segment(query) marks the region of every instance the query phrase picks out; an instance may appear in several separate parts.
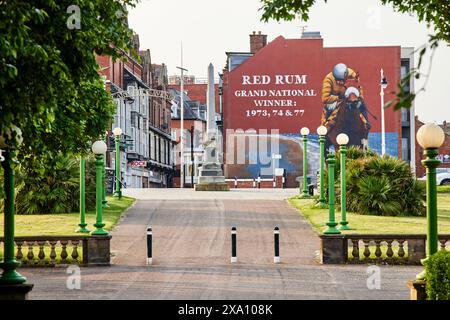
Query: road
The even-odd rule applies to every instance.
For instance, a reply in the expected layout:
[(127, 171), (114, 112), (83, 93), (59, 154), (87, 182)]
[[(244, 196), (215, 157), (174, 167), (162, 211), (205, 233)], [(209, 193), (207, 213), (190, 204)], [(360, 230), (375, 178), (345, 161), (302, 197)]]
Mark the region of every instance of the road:
[[(381, 284), (380, 289), (367, 289), (367, 266), (323, 266), (316, 261), (320, 246), (319, 239), (310, 226), (284, 199), (299, 191), (295, 190), (233, 190), (229, 192), (196, 192), (189, 190), (161, 189), (133, 190), (127, 189), (126, 193), (138, 199), (134, 206), (130, 208), (114, 231), (111, 246), (114, 255), (112, 267), (81, 268), (81, 290), (68, 290), (66, 283), (69, 276), (64, 268), (42, 269), (22, 269), (21, 271), (35, 287), (29, 296), (33, 299), (264, 299), (409, 299), (409, 293), (406, 283), (420, 271), (421, 267), (393, 266), (380, 266)], [(154, 242), (154, 265), (145, 266), (146, 250), (146, 229), (147, 225), (152, 225)], [(238, 264), (230, 264), (230, 226), (236, 226), (238, 231)], [(273, 264), (273, 229), (277, 224), (280, 228), (281, 264)]]

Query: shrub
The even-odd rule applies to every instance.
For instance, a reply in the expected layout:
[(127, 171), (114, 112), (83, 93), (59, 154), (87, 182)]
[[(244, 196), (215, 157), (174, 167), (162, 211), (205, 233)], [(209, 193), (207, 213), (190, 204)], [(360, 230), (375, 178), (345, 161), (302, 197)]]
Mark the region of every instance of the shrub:
[(357, 159), (370, 157), (378, 155), (376, 153), (376, 152), (369, 148), (366, 150), (364, 150), (357, 146), (351, 146), (347, 148), (347, 159), (353, 159), (351, 160)]
[[(421, 216), (425, 214), (425, 185), (422, 181), (418, 181), (412, 173), (409, 165), (405, 162), (396, 158), (388, 156), (381, 157), (370, 150), (364, 152), (358, 148), (350, 147), (347, 158), (346, 179), (347, 210), (357, 213), (366, 214), (390, 216), (406, 215), (411, 216)], [(335, 173), (336, 189), (336, 203), (340, 205), (340, 185), (339, 154), (336, 154), (337, 160)], [(325, 183), (325, 187), (328, 188), (328, 182), (326, 177)]]
[(361, 214), (388, 215), (397, 216), (402, 210), (401, 204), (397, 201), (394, 190), (391, 185), (389, 180), (385, 177), (365, 176), (359, 182), (358, 205)]
[[(54, 155), (49, 154), (40, 158), (26, 159), (21, 166), (16, 168), (16, 197), (15, 201), (17, 214), (39, 214), (58, 213), (75, 212), (79, 210), (79, 158), (72, 156), (58, 153)], [(89, 158), (86, 162), (86, 209), (91, 209), (95, 207), (95, 160)], [(3, 211), (3, 203), (0, 203), (2, 211)]]
[[(347, 152), (346, 156), (347, 162), (348, 162), (352, 160), (361, 159), (370, 157), (378, 155), (374, 151), (370, 149), (364, 150), (357, 146), (351, 146), (347, 148)], [(340, 172), (340, 154), (338, 150), (335, 154), (336, 163), (335, 168), (335, 179), (339, 178)]]
[(431, 256), (425, 263), (426, 273), (426, 284), (427, 298), (430, 300), (450, 300), (450, 252), (446, 251), (441, 251)]

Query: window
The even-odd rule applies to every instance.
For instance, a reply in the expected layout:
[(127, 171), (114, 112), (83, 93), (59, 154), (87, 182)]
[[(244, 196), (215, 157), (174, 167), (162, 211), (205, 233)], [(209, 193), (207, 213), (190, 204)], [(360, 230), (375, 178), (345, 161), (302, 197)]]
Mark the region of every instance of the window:
[(164, 159), (166, 164), (169, 164), (169, 141), (165, 140), (164, 139), (164, 143), (166, 147), (165, 148), (166, 152), (164, 154), (165, 159)]
[(404, 123), (408, 123), (409, 121), (409, 109), (402, 108), (401, 111), (401, 121)]
[(164, 139), (162, 139), (162, 150), (163, 148), (162, 157), (162, 163), (166, 164), (166, 140)]
[(172, 127), (171, 134), (172, 140), (177, 140), (177, 129), (173, 128)]
[(156, 152), (156, 156), (155, 160), (159, 162), (160, 162), (160, 140), (158, 136), (155, 136)]
[[(403, 79), (410, 71), (410, 60), (408, 59), (402, 59), (401, 62), (401, 78)], [(403, 88), (406, 93), (409, 93), (410, 91), (410, 84), (405, 84), (404, 88)]]
[(148, 136), (149, 142), (149, 158), (152, 159), (153, 159), (153, 147), (154, 145), (152, 139), (152, 132), (150, 132)]
[(136, 124), (137, 116), (136, 112), (132, 111), (131, 114), (131, 127), (136, 128)]
[(407, 138), (402, 138), (402, 160), (407, 161), (409, 160), (409, 143)]
[(126, 110), (126, 103), (125, 101), (121, 101), (120, 104), (120, 126), (124, 133), (127, 133), (127, 129), (125, 125), (126, 117), (125, 118)]
[(155, 136), (153, 132), (151, 132), (150, 135), (150, 144), (151, 154), (150, 156), (152, 160), (156, 160), (156, 155), (155, 157), (156, 151), (156, 140)]
[(129, 150), (133, 152), (135, 152), (137, 146), (136, 145), (136, 141), (135, 128), (131, 128), (131, 135), (132, 141), (132, 145)]

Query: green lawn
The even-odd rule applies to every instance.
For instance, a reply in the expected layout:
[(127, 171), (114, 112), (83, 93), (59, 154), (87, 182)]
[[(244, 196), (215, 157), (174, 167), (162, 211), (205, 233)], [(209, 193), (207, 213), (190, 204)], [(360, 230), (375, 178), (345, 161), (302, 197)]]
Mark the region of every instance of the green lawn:
[[(363, 215), (352, 213), (347, 213), (347, 219), (352, 230), (342, 232), (346, 234), (356, 233), (361, 234), (426, 234), (426, 217), (390, 217)], [(293, 197), (289, 199), (290, 204), (300, 212), (312, 225), (316, 232), (321, 233), (326, 229), (326, 223), (328, 220), (328, 209), (319, 209), (311, 208), (316, 200), (306, 199), (296, 199)], [(438, 196), (438, 222), (440, 234), (450, 234), (450, 194), (440, 193)], [(340, 222), (340, 212), (336, 210), (336, 220)]]
[(446, 186), (437, 186), (437, 192), (440, 193), (450, 193), (450, 186), (448, 185), (444, 185)]
[[(18, 236), (55, 235), (77, 235), (75, 231), (78, 227), (79, 219), (79, 213), (69, 213), (65, 214), (26, 215), (16, 215), (16, 229), (15, 235)], [(103, 220), (105, 224), (105, 229), (109, 231), (116, 225), (123, 212), (132, 205), (135, 199), (126, 197), (124, 197), (120, 200), (113, 197), (107, 197), (108, 204), (110, 208), (103, 209)], [(92, 230), (96, 228), (92, 226), (95, 222), (95, 210), (86, 212), (86, 223), (88, 224), (87, 228)], [(3, 223), (4, 225), (3, 213), (0, 213), (0, 235), (3, 235)]]

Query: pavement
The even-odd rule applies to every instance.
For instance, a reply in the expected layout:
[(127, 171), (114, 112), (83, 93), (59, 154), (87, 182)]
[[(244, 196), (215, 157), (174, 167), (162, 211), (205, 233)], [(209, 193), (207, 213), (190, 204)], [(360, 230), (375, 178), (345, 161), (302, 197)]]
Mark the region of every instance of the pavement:
[[(367, 285), (373, 283), (373, 269), (366, 265), (322, 265), (317, 262), (320, 245), (319, 238), (305, 219), (289, 206), (285, 198), (297, 193), (298, 189), (239, 189), (228, 192), (196, 192), (191, 190), (163, 189), (126, 189), (125, 194), (138, 199), (133, 207), (128, 210), (112, 233), (111, 249), (113, 254), (111, 267), (80, 268), (80, 289), (68, 289), (75, 278), (66, 268), (32, 269), (21, 269), (21, 273), (36, 285), (30, 295), (30, 299), (160, 299), (168, 300), (181, 299), (257, 299), (374, 299), (378, 300), (409, 299), (409, 291), (405, 283), (421, 271), (421, 267), (401, 266), (379, 266), (379, 287)], [(273, 264), (273, 228), (277, 225), (280, 229), (281, 264)], [(146, 229), (149, 224), (153, 229), (153, 265), (146, 267)], [(237, 249), (238, 263), (231, 264), (230, 226), (237, 226)]]

